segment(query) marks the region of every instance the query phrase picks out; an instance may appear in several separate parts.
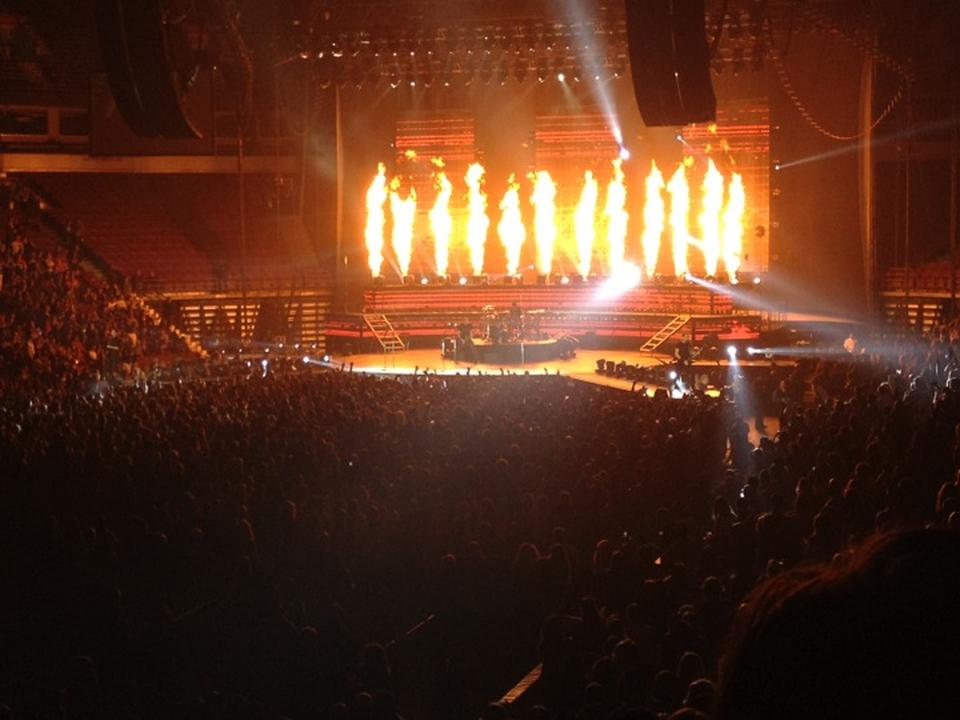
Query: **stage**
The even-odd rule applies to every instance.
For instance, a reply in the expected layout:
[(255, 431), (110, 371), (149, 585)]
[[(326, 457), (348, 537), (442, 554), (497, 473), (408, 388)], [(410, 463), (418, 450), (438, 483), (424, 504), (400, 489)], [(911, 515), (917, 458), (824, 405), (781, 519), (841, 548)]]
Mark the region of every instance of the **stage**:
[[(523, 374), (560, 375), (576, 380), (629, 391), (643, 384), (629, 379), (600, 374), (596, 371), (598, 360), (608, 360), (654, 370), (662, 368), (665, 373), (669, 371), (673, 357), (667, 355), (623, 350), (578, 350), (576, 356), (570, 359), (507, 364), (456, 362), (442, 358), (439, 350), (414, 349), (403, 352), (331, 356), (329, 366), (380, 375), (411, 375), (415, 372), (450, 376), (472, 374), (499, 376)], [(718, 362), (701, 360), (693, 364), (695, 371), (726, 377), (730, 373), (731, 363), (725, 359)], [(764, 371), (772, 365), (769, 360), (736, 360), (735, 366), (747, 372)], [(667, 382), (646, 385), (651, 392), (660, 387), (667, 387)], [(779, 360), (777, 366), (792, 366), (792, 362)]]

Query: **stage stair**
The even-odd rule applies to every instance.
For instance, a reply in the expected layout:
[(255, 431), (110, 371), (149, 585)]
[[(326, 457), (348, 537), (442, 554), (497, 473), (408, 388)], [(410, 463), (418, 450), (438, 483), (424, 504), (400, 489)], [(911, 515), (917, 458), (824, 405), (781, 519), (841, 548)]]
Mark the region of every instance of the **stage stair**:
[(386, 316), (382, 314), (364, 314), (363, 318), (366, 324), (383, 349), (383, 352), (388, 353), (402, 351), (407, 348)]
[(641, 348), (641, 352), (654, 352), (669, 339), (683, 328), (691, 319), (690, 314), (681, 314), (676, 316), (653, 336), (647, 340)]

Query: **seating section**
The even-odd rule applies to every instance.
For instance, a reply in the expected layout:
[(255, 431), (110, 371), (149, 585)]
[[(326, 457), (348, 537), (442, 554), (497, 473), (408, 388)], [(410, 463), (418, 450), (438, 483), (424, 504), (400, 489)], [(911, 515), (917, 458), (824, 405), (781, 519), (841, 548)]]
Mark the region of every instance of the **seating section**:
[[(35, 174), (30, 180), (47, 195), (55, 212), (65, 225), (77, 219), (83, 239), (104, 261), (125, 274), (143, 276), (146, 287), (166, 291), (238, 291), (243, 273), (244, 252), (241, 232), (238, 184), (236, 175), (183, 175)], [(310, 241), (294, 216), (277, 214), (272, 177), (253, 176), (247, 177), (246, 230), (247, 289), (275, 289), (322, 286), (329, 276), (320, 267)]]
[[(884, 273), (882, 283), (882, 290), (889, 292), (903, 291), (907, 289), (934, 292), (951, 292), (951, 266), (949, 261), (945, 260), (936, 262), (923, 264), (918, 267), (909, 269), (902, 267), (890, 268)], [(956, 287), (960, 288), (960, 268), (957, 269)]]
[(54, 210), (65, 224), (79, 219), (79, 231), (86, 242), (102, 259), (125, 274), (155, 278), (162, 286), (208, 284), (213, 280), (211, 262), (177, 226), (162, 202), (163, 185), (150, 176), (118, 175), (62, 175), (49, 174), (32, 178), (52, 199), (56, 206)]

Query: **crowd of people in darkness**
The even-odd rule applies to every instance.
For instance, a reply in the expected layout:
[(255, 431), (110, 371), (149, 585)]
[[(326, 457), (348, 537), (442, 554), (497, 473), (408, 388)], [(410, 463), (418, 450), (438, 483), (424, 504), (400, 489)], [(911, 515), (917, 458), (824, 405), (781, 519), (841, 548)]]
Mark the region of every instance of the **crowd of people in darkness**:
[[(66, 249), (28, 241), (16, 198), (4, 197), (8, 221), (0, 250), (0, 389), (0, 558), (8, 591), (0, 595), (0, 718), (210, 718), (376, 720), (439, 718), (595, 720), (803, 717), (949, 716), (960, 671), (960, 571), (960, 374), (954, 354), (958, 326), (949, 325), (912, 344), (772, 367), (746, 388), (678, 398), (617, 390), (550, 375), (377, 377), (310, 367), (168, 382), (102, 382), (108, 375), (128, 378), (145, 359), (184, 350), (125, 290), (93, 278)], [(759, 410), (778, 419), (770, 435), (747, 419)], [(508, 701), (496, 700), (528, 674), (532, 682)]]
[[(744, 707), (762, 689), (768, 718), (794, 701), (778, 669), (798, 684), (791, 661), (812, 673), (827, 658), (845, 674), (831, 686), (836, 693), (870, 692), (885, 698), (889, 658), (876, 652), (843, 667), (838, 657), (857, 652), (851, 633), (871, 639), (871, 618), (905, 621), (903, 601), (918, 618), (957, 597), (941, 566), (956, 555), (960, 402), (953, 380), (944, 388), (868, 361), (837, 361), (812, 369), (821, 394), (782, 402), (779, 431), (755, 447), (745, 442), (746, 422), (730, 399), (693, 395), (679, 400), (624, 392), (555, 376), (378, 378), (347, 372), (290, 373), (216, 381), (117, 387), (99, 394), (47, 393), (35, 401), (7, 404), (0, 417), (2, 562), (12, 591), (3, 595), (0, 698), (8, 717), (397, 718), (653, 718), (749, 717)], [(804, 620), (803, 610), (773, 599), (778, 592), (803, 604), (807, 593), (847, 647), (808, 629), (824, 658), (808, 657), (801, 632), (776, 620), (783, 608)], [(956, 662), (939, 644), (906, 659), (914, 664), (935, 661), (946, 698)], [(831, 589), (870, 576), (854, 588), (875, 598), (881, 609), (859, 598), (855, 618)], [(899, 536), (869, 551), (850, 550), (878, 535), (923, 527), (919, 542)], [(797, 656), (770, 655), (766, 624), (789, 637)], [(493, 702), (535, 667), (539, 678), (512, 704)], [(955, 641), (954, 627), (943, 620), (936, 631)], [(898, 551), (923, 556), (903, 566)], [(898, 635), (900, 653), (912, 648)]]
[(0, 186), (0, 217), (3, 221), (0, 247), (0, 373), (11, 389), (36, 395), (49, 389), (57, 392), (82, 390), (110, 378), (131, 378), (147, 369), (153, 359), (188, 354), (181, 338), (144, 306), (125, 284), (108, 281), (80, 263), (79, 246), (61, 244), (54, 232), (45, 237), (37, 231), (40, 215), (39, 198), (23, 186), (3, 182)]

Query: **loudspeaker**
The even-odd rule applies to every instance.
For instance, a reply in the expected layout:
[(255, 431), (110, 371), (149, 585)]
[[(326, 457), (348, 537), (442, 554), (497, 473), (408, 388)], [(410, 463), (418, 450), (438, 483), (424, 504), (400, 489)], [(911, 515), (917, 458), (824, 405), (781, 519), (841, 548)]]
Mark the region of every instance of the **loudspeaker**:
[(139, 136), (153, 136), (155, 131), (137, 87), (124, 27), (123, 10), (123, 3), (118, 0), (99, 0), (95, 6), (96, 19), (102, 60), (109, 85), (118, 110), (129, 128)]
[(186, 138), (199, 138), (200, 134), (187, 117), (183, 103), (184, 90), (172, 62), (163, 14), (164, 8), (163, 0), (97, 0), (96, 11), (102, 58), (109, 83), (121, 115), (132, 130), (141, 137)]
[(706, 39), (704, 11), (704, 0), (626, 0), (627, 35), (635, 94), (644, 123), (648, 126), (672, 126), (715, 120), (716, 102), (709, 71), (709, 51)]

